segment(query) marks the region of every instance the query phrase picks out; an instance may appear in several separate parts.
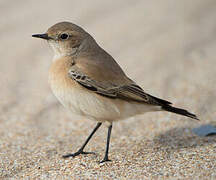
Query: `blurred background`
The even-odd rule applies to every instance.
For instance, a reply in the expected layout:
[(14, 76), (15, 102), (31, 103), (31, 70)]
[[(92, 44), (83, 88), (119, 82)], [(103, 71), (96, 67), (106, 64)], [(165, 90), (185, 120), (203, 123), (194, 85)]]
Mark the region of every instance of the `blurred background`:
[[(27, 0), (12, 1), (0, 0), (0, 86), (0, 177), (56, 177), (56, 172), (66, 176), (61, 169), (55, 169), (60, 164), (76, 177), (91, 177), (95, 167), (86, 165), (87, 172), (74, 165), (71, 161), (65, 161), (60, 158), (62, 154), (76, 150), (84, 140), (96, 123), (71, 114), (63, 109), (52, 94), (47, 82), (48, 70), (52, 59), (53, 53), (45, 41), (31, 38), (32, 34), (45, 32), (51, 26), (60, 21), (70, 21), (82, 27), (93, 36), (100, 45), (116, 59), (126, 73), (130, 77), (149, 93), (172, 102), (175, 106), (184, 108), (197, 114), (201, 120), (200, 124), (187, 118), (168, 113), (151, 113), (114, 124), (111, 146), (111, 157), (114, 161), (113, 166), (109, 167), (106, 174), (102, 174), (103, 166), (94, 177), (110, 176), (113, 172), (113, 177), (118, 177), (119, 168), (116, 161), (121, 161), (121, 166), (125, 169), (120, 172), (123, 177), (140, 178), (158, 176), (182, 176), (180, 169), (176, 172), (168, 167), (170, 163), (180, 166), (184, 172), (185, 177), (195, 176), (202, 177), (215, 175), (215, 163), (208, 167), (209, 162), (205, 161), (207, 155), (212, 159), (216, 158), (215, 151), (211, 151), (212, 147), (216, 142), (213, 138), (207, 140), (197, 137), (191, 132), (191, 128), (196, 127), (202, 124), (214, 123), (216, 114), (216, 20), (216, 0), (183, 0), (179, 1), (163, 0), (141, 1), (119, 0), (114, 2), (97, 0), (91, 1), (79, 1)], [(190, 158), (181, 161), (181, 157), (165, 155), (163, 162), (158, 162), (158, 158), (161, 154), (157, 154), (153, 150), (163, 148), (176, 151), (189, 147), (190, 152), (192, 140), (195, 147), (194, 151), (205, 159), (195, 161), (191, 171), (184, 169)], [(96, 158), (100, 159), (104, 151), (106, 132), (105, 127), (87, 148), (98, 153)], [(96, 164), (92, 156), (74, 160), (75, 164), (80, 161), (85, 162), (90, 161)], [(142, 158), (148, 157), (148, 161), (157, 163), (146, 165)], [(199, 163), (208, 169), (208, 173), (198, 166)], [(133, 165), (133, 171), (129, 162), (137, 162)], [(59, 164), (54, 168), (51, 164)], [(72, 171), (77, 167), (78, 171)]]

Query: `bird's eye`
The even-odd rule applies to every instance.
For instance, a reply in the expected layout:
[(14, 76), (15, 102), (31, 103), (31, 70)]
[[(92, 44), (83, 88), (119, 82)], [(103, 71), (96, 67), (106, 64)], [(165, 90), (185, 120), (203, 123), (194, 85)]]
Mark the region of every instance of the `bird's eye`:
[(69, 38), (69, 35), (65, 33), (64, 33), (60, 35), (60, 38), (63, 40), (65, 40)]

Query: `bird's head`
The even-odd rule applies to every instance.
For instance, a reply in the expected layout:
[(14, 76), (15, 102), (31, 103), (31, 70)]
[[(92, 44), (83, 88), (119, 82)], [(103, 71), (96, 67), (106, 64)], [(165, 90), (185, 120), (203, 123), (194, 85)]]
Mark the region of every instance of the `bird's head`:
[(84, 50), (88, 50), (89, 46), (89, 42), (93, 42), (94, 41), (92, 37), (85, 31), (80, 27), (72, 23), (68, 22), (61, 22), (54, 25), (48, 29), (46, 33), (42, 34), (35, 34), (31, 37), (40, 38), (47, 40), (50, 45), (53, 49), (56, 57), (61, 57), (67, 55), (71, 55), (76, 54), (77, 51), (81, 49)]

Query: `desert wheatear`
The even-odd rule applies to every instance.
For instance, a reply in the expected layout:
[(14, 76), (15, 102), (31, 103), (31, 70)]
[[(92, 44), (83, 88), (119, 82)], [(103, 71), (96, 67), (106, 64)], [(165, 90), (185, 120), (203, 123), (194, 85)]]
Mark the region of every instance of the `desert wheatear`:
[(69, 22), (61, 22), (51, 26), (45, 34), (36, 34), (31, 36), (38, 38), (46, 39), (53, 49), (55, 54), (49, 73), (49, 83), (54, 94), (63, 105), (74, 113), (94, 120), (98, 122), (96, 126), (83, 145), (77, 152), (63, 156), (65, 158), (72, 156), (73, 157), (82, 154), (87, 154), (83, 150), (93, 135), (101, 125), (104, 122), (109, 122), (106, 150), (104, 158), (101, 162), (109, 161), (108, 155), (112, 124), (115, 121), (123, 119), (148, 112), (157, 111), (168, 111), (195, 119), (199, 119), (194, 115), (186, 110), (173, 107), (170, 102), (155, 97), (148, 94), (139, 86), (133, 81), (127, 77), (121, 68), (111, 56), (97, 44), (93, 37), (80, 27)]

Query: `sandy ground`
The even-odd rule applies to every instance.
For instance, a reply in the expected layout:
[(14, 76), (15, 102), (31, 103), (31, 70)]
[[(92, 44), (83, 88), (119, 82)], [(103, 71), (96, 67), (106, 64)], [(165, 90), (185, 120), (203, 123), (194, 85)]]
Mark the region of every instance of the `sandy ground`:
[[(12, 1), (0, 0), (0, 7), (0, 83), (1, 87), (0, 96), (0, 178), (5, 179), (11, 178), (18, 179), (135, 179), (181, 178), (190, 179), (216, 179), (216, 137), (198, 137), (190, 130), (203, 124), (215, 123), (216, 107), (216, 4), (216, 0), (183, 0), (179, 1), (159, 0), (128, 1), (124, 0), (115, 1), (44, 1), (40, 0)], [(86, 150), (96, 152), (96, 155), (86, 155), (65, 160), (61, 158), (61, 155), (77, 150), (95, 125), (95, 123), (85, 118), (76, 116), (64, 110), (52, 94), (47, 82), (48, 69), (53, 55), (46, 42), (31, 38), (31, 34), (44, 32), (52, 25), (64, 19), (78, 24), (91, 33), (102, 47), (112, 54), (128, 75), (149, 93), (173, 102), (176, 106), (185, 108), (197, 114), (200, 118), (200, 122), (166, 112), (152, 113), (115, 123), (113, 129), (110, 151), (111, 162), (101, 165), (97, 162), (102, 159), (104, 154), (107, 128), (103, 126), (89, 144)]]

